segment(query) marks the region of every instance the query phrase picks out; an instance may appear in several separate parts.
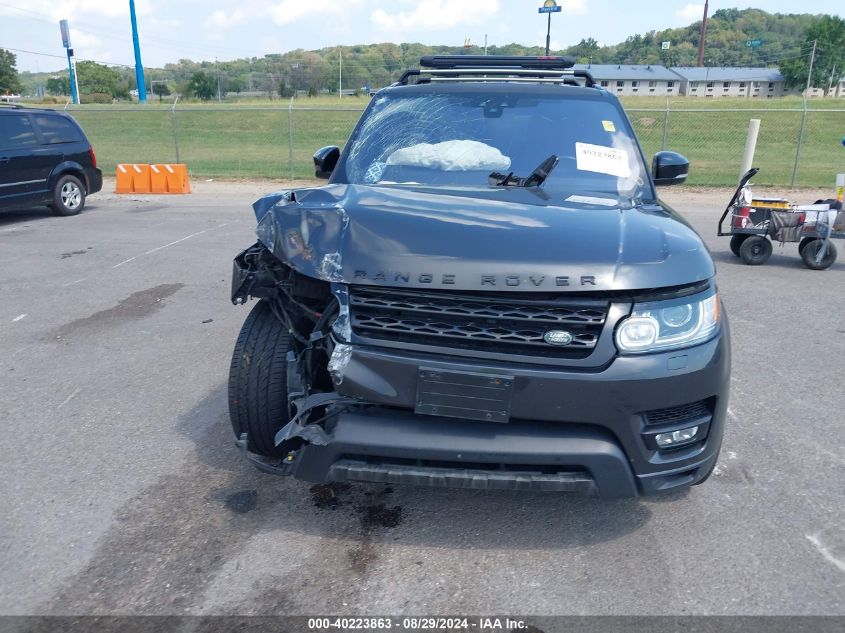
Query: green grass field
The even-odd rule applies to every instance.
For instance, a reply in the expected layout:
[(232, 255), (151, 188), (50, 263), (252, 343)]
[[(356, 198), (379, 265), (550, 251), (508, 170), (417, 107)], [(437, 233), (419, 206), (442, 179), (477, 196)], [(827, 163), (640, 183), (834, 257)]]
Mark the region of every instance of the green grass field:
[[(178, 104), (175, 115), (168, 104), (69, 107), (89, 136), (106, 174), (119, 162), (175, 162), (177, 137), (180, 161), (186, 162), (193, 177), (286, 179), (312, 177), (311, 156), (316, 148), (326, 145), (343, 145), (369, 100), (365, 97), (321, 97), (296, 100), (290, 113), (286, 101), (245, 102), (233, 104)], [(737, 179), (749, 118), (762, 119), (755, 163), (761, 170), (757, 183), (782, 186), (790, 185), (803, 113), (800, 97), (768, 100), (672, 98), (669, 103), (668, 127), (664, 138), (665, 98), (624, 98), (624, 103), (648, 158), (663, 146), (684, 153), (692, 162), (690, 185), (732, 185)], [(832, 187), (836, 173), (845, 171), (845, 150), (840, 143), (845, 131), (845, 100), (826, 99), (810, 101), (796, 182), (797, 186)]]

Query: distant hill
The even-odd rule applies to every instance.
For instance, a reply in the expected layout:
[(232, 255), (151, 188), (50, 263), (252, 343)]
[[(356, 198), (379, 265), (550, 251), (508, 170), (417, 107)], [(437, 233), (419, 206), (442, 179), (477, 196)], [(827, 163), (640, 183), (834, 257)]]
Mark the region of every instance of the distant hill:
[[(380, 87), (393, 82), (404, 68), (417, 66), (422, 55), (437, 54), (483, 54), (483, 46), (434, 46), (417, 43), (378, 44), (323, 48), (311, 51), (301, 50), (218, 63), (183, 59), (162, 69), (148, 70), (148, 76), (168, 80), (170, 90), (186, 94), (188, 81), (194, 73), (201, 71), (221, 78), (223, 92), (263, 92), (269, 95), (289, 95), (294, 89), (315, 93), (325, 90), (337, 91), (339, 77), (339, 56), (343, 57), (343, 88)], [(714, 12), (708, 24), (705, 60), (707, 66), (772, 65), (799, 54), (805, 30), (822, 16), (807, 14), (772, 14), (759, 9), (724, 9)], [(574, 56), (582, 63), (690, 65), (696, 64), (700, 22), (685, 27), (634, 35), (615, 45), (601, 46), (592, 37), (554, 53)], [(492, 55), (543, 55), (544, 48), (513, 43), (500, 46), (489, 46), (488, 53)], [(31, 94), (37, 85), (44, 86), (48, 77), (57, 73), (20, 73), (26, 91)], [(132, 68), (118, 69), (130, 89), (135, 87)], [(748, 40), (760, 40), (760, 46), (747, 47)], [(662, 49), (661, 42), (671, 42), (669, 50)]]
[[(805, 30), (822, 16), (807, 14), (772, 14), (759, 9), (723, 9), (715, 12), (708, 23), (705, 59), (707, 66), (774, 65), (782, 58), (796, 55), (800, 50)], [(576, 56), (582, 61), (588, 61), (591, 55), (594, 62), (601, 63), (641, 64), (646, 63), (681, 66), (696, 64), (700, 32), (700, 21), (685, 27), (634, 35), (616, 45), (599, 47), (593, 39), (582, 40), (579, 44), (566, 49), (564, 53)], [(669, 50), (662, 50), (661, 43), (667, 41), (671, 43)], [(759, 39), (759, 46), (749, 47), (746, 43)]]

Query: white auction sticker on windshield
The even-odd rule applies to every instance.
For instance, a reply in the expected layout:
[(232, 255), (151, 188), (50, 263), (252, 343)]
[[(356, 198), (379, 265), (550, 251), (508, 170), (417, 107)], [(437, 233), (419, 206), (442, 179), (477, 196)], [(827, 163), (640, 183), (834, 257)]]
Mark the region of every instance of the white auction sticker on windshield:
[(628, 179), (631, 175), (628, 159), (628, 154), (625, 150), (608, 147), (576, 142), (576, 158), (578, 170), (600, 173)]

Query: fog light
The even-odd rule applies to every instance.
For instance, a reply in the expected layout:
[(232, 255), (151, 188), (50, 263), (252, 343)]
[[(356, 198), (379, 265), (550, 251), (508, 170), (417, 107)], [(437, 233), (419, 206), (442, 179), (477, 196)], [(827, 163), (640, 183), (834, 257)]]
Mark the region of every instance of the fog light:
[(656, 442), (659, 447), (670, 447), (689, 442), (695, 439), (698, 433), (699, 427), (695, 426), (689, 428), (669, 433), (665, 433), (657, 434), (655, 437)]

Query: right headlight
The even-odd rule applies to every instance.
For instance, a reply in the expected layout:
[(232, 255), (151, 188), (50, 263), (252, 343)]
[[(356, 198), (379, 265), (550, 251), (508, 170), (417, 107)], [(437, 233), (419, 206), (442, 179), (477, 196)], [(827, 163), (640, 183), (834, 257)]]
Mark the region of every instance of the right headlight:
[(714, 336), (718, 332), (720, 324), (720, 307), (718, 295), (712, 289), (705, 294), (664, 301), (636, 304), (631, 315), (620, 322), (615, 335), (616, 345), (622, 354), (633, 354), (655, 352), (688, 347), (705, 342)]

